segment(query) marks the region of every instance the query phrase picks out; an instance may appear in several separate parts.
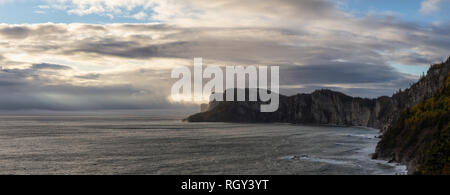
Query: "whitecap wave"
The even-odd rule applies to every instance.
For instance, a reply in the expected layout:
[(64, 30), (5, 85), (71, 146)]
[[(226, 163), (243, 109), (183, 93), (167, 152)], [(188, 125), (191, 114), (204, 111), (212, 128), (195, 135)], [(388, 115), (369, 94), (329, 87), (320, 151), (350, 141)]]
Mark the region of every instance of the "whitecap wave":
[(353, 162), (349, 161), (338, 160), (329, 158), (324, 158), (316, 157), (308, 155), (296, 155), (292, 156), (288, 156), (283, 159), (292, 160), (301, 160), (314, 162), (318, 162), (330, 164), (337, 165), (344, 165), (355, 166), (355, 164)]
[(377, 139), (377, 136), (373, 134), (342, 134), (342, 136), (353, 137), (361, 138), (370, 139)]

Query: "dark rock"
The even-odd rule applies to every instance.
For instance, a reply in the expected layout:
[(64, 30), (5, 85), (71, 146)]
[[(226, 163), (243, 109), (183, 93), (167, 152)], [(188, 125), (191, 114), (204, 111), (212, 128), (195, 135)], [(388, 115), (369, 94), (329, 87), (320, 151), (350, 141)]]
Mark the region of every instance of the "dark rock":
[[(432, 175), (450, 174), (450, 73), (447, 72), (446, 80), (444, 80), (440, 92), (417, 104), (404, 110), (400, 115), (395, 124), (387, 130), (378, 145), (376, 151), (378, 159), (391, 159), (392, 162), (399, 162), (407, 165), (409, 173)], [(443, 64), (432, 67), (436, 70), (440, 67), (449, 66), (447, 61), (447, 65)], [(427, 76), (423, 79), (434, 79)]]
[(391, 97), (382, 97), (375, 99), (367, 99), (348, 96), (342, 93), (329, 90), (320, 90), (316, 91), (311, 94), (300, 94), (288, 97), (280, 95), (280, 106), (277, 112), (269, 113), (260, 113), (260, 106), (264, 102), (212, 102), (207, 106), (202, 106), (202, 113), (196, 114), (187, 118), (186, 121), (193, 122), (247, 122), (254, 123), (285, 122), (297, 124), (310, 124), (329, 125), (352, 126), (365, 126), (380, 129), (383, 133), (393, 125), (398, 119), (403, 110), (437, 94), (442, 86), (450, 67), (450, 59), (446, 63), (435, 65), (430, 68), (427, 75), (423, 77), (415, 84), (410, 88), (395, 94)]

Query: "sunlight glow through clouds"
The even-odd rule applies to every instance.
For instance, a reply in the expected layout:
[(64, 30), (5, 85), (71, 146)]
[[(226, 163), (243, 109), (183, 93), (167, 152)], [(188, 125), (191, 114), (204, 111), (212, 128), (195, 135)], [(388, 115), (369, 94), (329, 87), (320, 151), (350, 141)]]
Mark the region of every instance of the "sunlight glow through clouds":
[[(50, 93), (54, 97), (66, 97), (76, 94), (75, 100), (80, 107), (87, 108), (97, 102), (104, 107), (137, 108), (169, 107), (173, 104), (170, 99), (170, 69), (179, 66), (192, 66), (193, 57), (203, 57), (208, 65), (217, 66), (234, 65), (278, 65), (282, 76), (281, 85), (295, 94), (328, 87), (337, 90), (347, 90), (352, 95), (367, 97), (389, 95), (400, 88), (406, 88), (429, 64), (443, 61), (450, 53), (450, 19), (436, 21), (426, 18), (447, 0), (436, 0), (416, 1), (415, 14), (428, 19), (421, 22), (406, 21), (399, 17), (401, 10), (383, 10), (393, 14), (387, 16), (378, 13), (358, 15), (350, 13), (342, 7), (353, 1), (303, 0), (281, 0), (277, 1), (261, 0), (82, 0), (46, 0), (34, 2), (29, 12), (42, 11), (46, 14), (21, 13), (22, 20), (43, 17), (44, 23), (7, 24), (22, 10), (7, 10), (0, 14), (0, 45), (0, 87), (15, 88), (14, 93), (0, 95), (0, 102), (17, 98), (17, 106), (49, 106), (35, 99), (33, 93), (38, 93), (40, 98)], [(16, 2), (0, 0), (1, 8), (17, 8), (11, 5), (27, 5)], [(49, 66), (52, 71), (39, 69), (35, 64), (51, 64), (71, 68), (65, 69)], [(73, 105), (58, 104), (54, 109), (75, 109)], [(367, 6), (374, 1), (366, 1)], [(75, 22), (82, 19), (88, 22)], [(132, 22), (118, 22), (125, 20)]]

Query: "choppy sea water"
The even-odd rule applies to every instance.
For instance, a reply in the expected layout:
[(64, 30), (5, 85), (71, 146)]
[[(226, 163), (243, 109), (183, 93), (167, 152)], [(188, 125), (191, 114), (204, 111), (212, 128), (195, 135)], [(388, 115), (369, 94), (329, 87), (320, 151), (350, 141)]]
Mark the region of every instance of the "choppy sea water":
[(371, 160), (370, 156), (376, 148), (378, 131), (373, 129), (350, 127), (338, 127), (306, 126), (286, 124), (240, 124), (218, 123), (186, 123), (181, 121), (181, 116), (175, 116), (156, 114), (128, 114), (122, 115), (92, 114), (49, 115), (17, 116), (4, 115), (0, 116), (0, 174), (162, 174), (230, 174), (234, 175), (253, 174), (299, 174), (303, 175), (354, 174), (405, 174), (405, 167), (381, 161)]

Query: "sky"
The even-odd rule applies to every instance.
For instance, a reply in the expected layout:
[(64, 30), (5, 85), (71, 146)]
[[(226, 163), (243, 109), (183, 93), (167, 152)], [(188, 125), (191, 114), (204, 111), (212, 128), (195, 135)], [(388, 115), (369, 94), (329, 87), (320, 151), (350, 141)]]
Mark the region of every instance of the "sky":
[(85, 110), (174, 108), (190, 106), (190, 103), (175, 103), (170, 100), (171, 85), (176, 81), (170, 78), (171, 69), (181, 66), (193, 66), (193, 57), (203, 57), (205, 65), (217, 66), (234, 65), (276, 65), (280, 67), (282, 93), (289, 95), (312, 92), (317, 89), (325, 88), (343, 92), (349, 95), (372, 98), (392, 94), (400, 88), (406, 88), (417, 80), (432, 64), (444, 61), (450, 54), (450, 15), (448, 11), (450, 0), (282, 0), (276, 1), (264, 0), (89, 0), (0, 0), (0, 110)]

